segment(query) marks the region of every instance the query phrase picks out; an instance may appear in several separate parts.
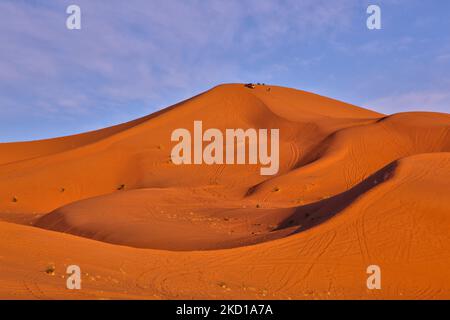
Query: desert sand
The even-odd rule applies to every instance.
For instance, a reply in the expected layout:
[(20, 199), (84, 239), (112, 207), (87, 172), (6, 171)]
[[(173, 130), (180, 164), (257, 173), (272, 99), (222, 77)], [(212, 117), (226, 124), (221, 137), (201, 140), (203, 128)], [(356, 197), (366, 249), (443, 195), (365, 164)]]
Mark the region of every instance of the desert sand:
[[(450, 114), (415, 112), (386, 115), (304, 91), (261, 84), (252, 89), (238, 83), (218, 86), (190, 99), (138, 120), (93, 132), (42, 141), (0, 144), (0, 299), (450, 299)], [(171, 161), (171, 133), (174, 129), (190, 127), (195, 120), (201, 120), (206, 128), (280, 128), (280, 170), (276, 176), (261, 176), (257, 165), (174, 165)], [(79, 264), (83, 274), (81, 290), (67, 290), (66, 285), (66, 267)], [(366, 267), (377, 264), (382, 269), (382, 290), (368, 290)]]

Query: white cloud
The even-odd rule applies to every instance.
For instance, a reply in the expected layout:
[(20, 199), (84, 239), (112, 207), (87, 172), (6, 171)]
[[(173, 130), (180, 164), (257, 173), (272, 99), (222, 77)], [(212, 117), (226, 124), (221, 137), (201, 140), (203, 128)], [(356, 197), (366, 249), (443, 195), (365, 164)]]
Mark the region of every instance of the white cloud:
[[(124, 104), (128, 101), (156, 102), (169, 90), (191, 91), (220, 82), (241, 80), (242, 70), (241, 66), (263, 56), (273, 48), (282, 45), (288, 40), (300, 43), (306, 38), (328, 33), (348, 25), (354, 5), (354, 1), (344, 0), (331, 4), (326, 0), (283, 1), (197, 0), (114, 1), (80, 0), (76, 3), (82, 8), (82, 31), (70, 31), (65, 28), (66, 7), (71, 1), (43, 2), (1, 1), (0, 8), (1, 15), (0, 38), (5, 40), (0, 51), (0, 88), (12, 87), (17, 91), (25, 91), (24, 96), (11, 105), (0, 107), (0, 114), (8, 107), (24, 112), (44, 105), (51, 106), (46, 108), (72, 114), (74, 107), (84, 111), (83, 104), (90, 104), (93, 113), (97, 104)], [(260, 73), (271, 70), (270, 66), (262, 65)], [(29, 103), (23, 104), (25, 97), (29, 97)], [(14, 94), (10, 92), (0, 92), (4, 95)], [(73, 103), (67, 103), (68, 99), (73, 99)]]
[[(91, 119), (93, 124), (106, 118), (127, 120), (153, 111), (150, 107), (159, 108), (186, 98), (221, 82), (253, 81), (274, 82), (289, 85), (323, 86), (342, 91), (340, 84), (345, 83), (349, 88), (343, 95), (356, 95), (351, 84), (357, 76), (353, 72), (361, 74), (355, 67), (366, 56), (373, 59), (372, 51), (382, 54), (400, 54), (412, 45), (411, 38), (388, 38), (354, 39), (355, 23), (360, 23), (360, 30), (365, 31), (365, 3), (354, 0), (159, 0), (76, 0), (82, 11), (82, 31), (70, 31), (65, 28), (66, 7), (74, 2), (70, 0), (1, 0), (0, 38), (3, 44), (0, 50), (0, 119), (14, 116), (24, 123), (46, 116), (54, 118)], [(397, 103), (391, 103), (392, 97), (374, 101), (382, 107), (409, 105), (406, 96)], [(447, 98), (435, 97), (427, 104), (431, 109)], [(443, 52), (440, 65), (445, 64), (447, 50)], [(325, 77), (331, 73), (339, 80)], [(368, 85), (375, 82), (372, 75)], [(35, 115), (31, 120), (26, 115)]]
[(393, 113), (409, 111), (429, 111), (450, 113), (450, 91), (434, 91), (430, 90), (428, 91), (421, 91), (402, 93), (401, 94), (378, 98), (368, 102), (365, 105), (374, 110), (384, 113)]

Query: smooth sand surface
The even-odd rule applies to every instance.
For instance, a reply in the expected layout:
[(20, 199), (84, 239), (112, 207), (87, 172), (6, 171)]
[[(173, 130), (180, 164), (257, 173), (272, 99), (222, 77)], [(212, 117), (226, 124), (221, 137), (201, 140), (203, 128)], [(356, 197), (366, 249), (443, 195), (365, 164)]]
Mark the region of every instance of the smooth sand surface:
[[(122, 125), (68, 137), (32, 142), (0, 144), (0, 299), (278, 299), (427, 299), (450, 299), (450, 114), (417, 112), (385, 115), (303, 91), (267, 85), (249, 89), (240, 83), (220, 86), (154, 114)], [(174, 165), (171, 161), (171, 132), (178, 128), (192, 128), (193, 120), (203, 120), (203, 128), (280, 128), (280, 170), (276, 176), (261, 176), (258, 165)], [(80, 265), (83, 274), (81, 290), (66, 290), (66, 267), (72, 264)], [(368, 290), (366, 284), (368, 265), (379, 265), (382, 271), (382, 290)]]

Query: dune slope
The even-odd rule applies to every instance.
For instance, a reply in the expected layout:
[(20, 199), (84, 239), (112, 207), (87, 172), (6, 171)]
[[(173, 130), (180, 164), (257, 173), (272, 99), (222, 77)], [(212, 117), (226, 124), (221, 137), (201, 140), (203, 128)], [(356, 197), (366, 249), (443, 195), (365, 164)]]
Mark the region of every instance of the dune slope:
[[(260, 299), (359, 298), (450, 298), (450, 234), (449, 198), (450, 176), (450, 115), (435, 113), (405, 113), (388, 116), (303, 91), (273, 86), (261, 86), (251, 89), (239, 84), (223, 85), (160, 112), (127, 124), (71, 137), (17, 144), (0, 144), (0, 298), (256, 298)], [(205, 128), (280, 128), (280, 172), (275, 176), (261, 176), (257, 165), (199, 165), (177, 166), (170, 162), (170, 133), (177, 128), (192, 128), (193, 120), (202, 120)], [(81, 292), (69, 292), (65, 289), (64, 270), (68, 264), (79, 264), (87, 275)], [(383, 273), (383, 290), (368, 290), (366, 268), (373, 264), (379, 265)], [(49, 265), (55, 265), (56, 273), (50, 276), (44, 270)]]

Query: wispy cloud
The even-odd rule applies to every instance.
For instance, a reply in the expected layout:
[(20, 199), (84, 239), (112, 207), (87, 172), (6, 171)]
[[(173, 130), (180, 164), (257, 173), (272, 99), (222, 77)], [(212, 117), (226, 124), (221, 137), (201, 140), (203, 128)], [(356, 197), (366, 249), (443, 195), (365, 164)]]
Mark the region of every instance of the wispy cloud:
[[(387, 69), (389, 59), (410, 56), (410, 51), (423, 52), (425, 46), (417, 48), (414, 34), (389, 35), (386, 31), (368, 34), (364, 24), (366, 16), (364, 3), (356, 0), (343, 0), (332, 2), (328, 0), (207, 0), (154, 0), (110, 1), (92, 0), (60, 1), (2, 0), (0, 4), (0, 38), (2, 42), (0, 53), (0, 122), (0, 137), (21, 136), (18, 123), (28, 127), (31, 122), (40, 121), (50, 127), (44, 120), (50, 118), (56, 121), (51, 123), (53, 129), (41, 135), (50, 135), (66, 133), (83, 119), (91, 118), (93, 127), (102, 119), (104, 125), (117, 120), (128, 120), (204, 90), (218, 83), (244, 81), (274, 82), (284, 85), (322, 88), (322, 93), (352, 95), (354, 82), (359, 81), (361, 73), (367, 73), (366, 80), (370, 82), (377, 68), (389, 76), (399, 69)], [(70, 31), (65, 28), (66, 7), (74, 2), (82, 8), (82, 31)], [(447, 51), (439, 50), (440, 56), (434, 56), (435, 63), (445, 64)], [(397, 0), (394, 6), (385, 7), (401, 14), (403, 0)], [(384, 89), (377, 97), (387, 96), (394, 92)], [(435, 42), (426, 47), (435, 50)], [(66, 119), (72, 119), (72, 126), (67, 125)], [(63, 120), (56, 129), (58, 117)], [(339, 50), (337, 43), (346, 50)]]
[[(297, 41), (309, 35), (313, 29), (317, 34), (337, 25), (345, 25), (348, 15), (345, 10), (351, 6), (349, 1), (343, 1), (337, 5), (325, 5), (326, 1), (234, 1), (134, 1), (130, 3), (121, 1), (80, 1), (83, 20), (81, 31), (67, 31), (64, 26), (67, 1), (51, 2), (44, 6), (30, 2), (5, 1), (0, 4), (0, 10), (3, 15), (0, 31), (0, 37), (5, 40), (0, 55), (2, 73), (0, 80), (3, 87), (19, 87), (37, 100), (45, 100), (61, 107), (62, 113), (69, 108), (69, 104), (59, 104), (72, 96), (82, 94), (93, 101), (114, 99), (125, 102), (129, 99), (148, 101), (165, 91), (191, 88), (193, 82), (199, 86), (206, 79), (210, 84), (227, 79), (238, 78), (236, 65), (248, 63), (257, 49), (265, 50), (288, 39), (294, 34)], [(72, 102), (71, 108), (78, 107)]]
[(382, 112), (387, 113), (394, 113), (414, 110), (415, 111), (423, 111), (444, 112), (448, 113), (450, 110), (450, 91), (418, 91), (416, 92), (408, 92), (380, 98), (367, 102), (366, 105)]

